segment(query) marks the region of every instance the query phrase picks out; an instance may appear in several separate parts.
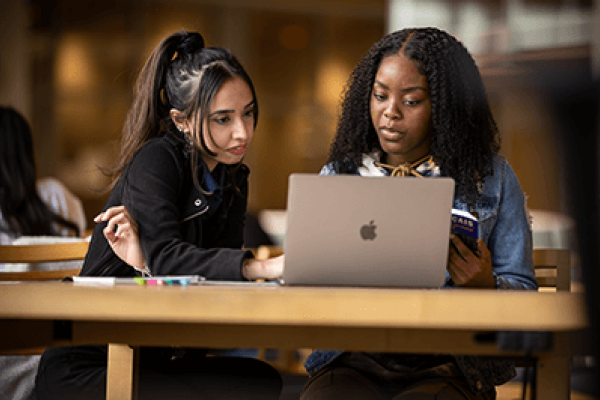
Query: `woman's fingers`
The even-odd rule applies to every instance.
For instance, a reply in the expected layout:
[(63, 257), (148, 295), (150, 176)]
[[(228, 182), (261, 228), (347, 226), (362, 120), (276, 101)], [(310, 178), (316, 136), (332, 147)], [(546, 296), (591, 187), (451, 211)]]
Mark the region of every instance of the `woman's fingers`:
[(460, 241), (460, 239), (453, 235), (452, 240), (452, 244), (449, 251), (448, 268), (449, 273), (454, 282), (460, 286), (485, 287), (493, 287), (494, 283), (493, 278), (493, 272), (490, 253), (483, 241), (479, 239), (478, 246), (481, 256), (479, 257), (472, 253), (469, 248)]
[(107, 225), (103, 230), (104, 235), (109, 242), (114, 243), (118, 238), (122, 238), (131, 233), (137, 234), (137, 226), (127, 211), (124, 206), (118, 206), (116, 207), (112, 207), (108, 209), (103, 213), (99, 214), (96, 218), (98, 223), (99, 222), (107, 221)]
[(100, 213), (95, 217), (94, 218), (94, 222), (98, 223), (103, 222), (110, 218), (111, 217), (113, 212), (112, 208), (110, 208)]
[(116, 215), (121, 214), (125, 214), (129, 216), (127, 209), (123, 206), (113, 206), (115, 207), (111, 207), (97, 215), (94, 219), (94, 221), (98, 223), (107, 221), (114, 217)]

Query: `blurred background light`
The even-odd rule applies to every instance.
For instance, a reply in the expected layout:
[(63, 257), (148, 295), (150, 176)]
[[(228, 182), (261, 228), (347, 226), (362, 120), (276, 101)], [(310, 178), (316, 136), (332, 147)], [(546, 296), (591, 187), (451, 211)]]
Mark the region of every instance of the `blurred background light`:
[(83, 38), (75, 32), (62, 37), (57, 48), (55, 72), (56, 76), (56, 81), (60, 90), (65, 91), (76, 91), (88, 89), (92, 86), (95, 80), (95, 74), (93, 70), (92, 57), (89, 47)]
[(308, 42), (308, 33), (304, 27), (297, 25), (289, 25), (284, 28), (281, 32), (279, 36), (280, 43), (286, 48), (292, 50), (299, 50), (307, 46)]

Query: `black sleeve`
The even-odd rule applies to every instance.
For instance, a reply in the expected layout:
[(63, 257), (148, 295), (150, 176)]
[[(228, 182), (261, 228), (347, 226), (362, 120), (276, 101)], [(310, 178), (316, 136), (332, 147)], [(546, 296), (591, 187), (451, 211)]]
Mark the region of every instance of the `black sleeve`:
[(201, 275), (208, 279), (229, 280), (243, 280), (241, 265), (249, 253), (239, 248), (201, 248), (197, 244), (188, 242), (181, 234), (180, 223), (182, 216), (177, 204), (183, 187), (192, 184), (191, 180), (186, 179), (186, 165), (176, 152), (159, 143), (145, 145), (131, 162), (126, 175), (123, 179), (123, 202), (138, 225), (142, 248), (150, 269), (154, 275)]

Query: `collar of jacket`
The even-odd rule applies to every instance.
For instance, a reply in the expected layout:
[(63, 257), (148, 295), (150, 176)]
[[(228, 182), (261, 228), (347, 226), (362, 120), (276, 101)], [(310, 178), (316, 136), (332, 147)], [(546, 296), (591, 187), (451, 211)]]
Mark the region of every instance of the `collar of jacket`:
[[(185, 140), (175, 134), (166, 134), (165, 139), (181, 153), (186, 161), (183, 173), (189, 176), (189, 183), (187, 187), (181, 195), (180, 209), (182, 213), (182, 218), (181, 222), (185, 222), (197, 217), (207, 218), (215, 212), (221, 202), (229, 201), (231, 197), (236, 195), (236, 189), (229, 183), (225, 181), (221, 201), (216, 196), (200, 190), (194, 185), (191, 177), (190, 150)], [(247, 180), (250, 170), (245, 164), (240, 164), (233, 174), (235, 181), (235, 185), (239, 188)], [(230, 174), (225, 165), (218, 164), (215, 170), (217, 174), (215, 181), (219, 184), (223, 181), (220, 174)], [(205, 172), (205, 163), (199, 155), (198, 166), (198, 173), (202, 176)]]

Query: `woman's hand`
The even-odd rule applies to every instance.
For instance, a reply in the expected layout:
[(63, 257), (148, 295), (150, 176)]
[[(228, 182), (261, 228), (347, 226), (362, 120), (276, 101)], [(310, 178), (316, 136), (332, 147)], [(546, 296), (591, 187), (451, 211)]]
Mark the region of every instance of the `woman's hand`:
[(281, 278), (283, 271), (285, 254), (280, 256), (264, 260), (248, 259), (245, 263), (243, 269), (243, 274), (246, 279), (251, 280), (263, 279), (270, 280)]
[(452, 279), (458, 286), (467, 287), (478, 287), (482, 288), (486, 287), (493, 288), (495, 284), (495, 280), (493, 276), (493, 272), (490, 252), (482, 239), (478, 239), (478, 249), (481, 256), (477, 257), (457, 236), (451, 234), (451, 243), (448, 261), (448, 270)]
[(139, 239), (137, 224), (130, 215), (124, 206), (116, 206), (108, 209), (94, 218), (96, 223), (109, 221), (103, 231), (104, 235), (115, 254), (125, 262), (132, 266), (140, 269), (146, 266), (146, 262), (143, 255)]

